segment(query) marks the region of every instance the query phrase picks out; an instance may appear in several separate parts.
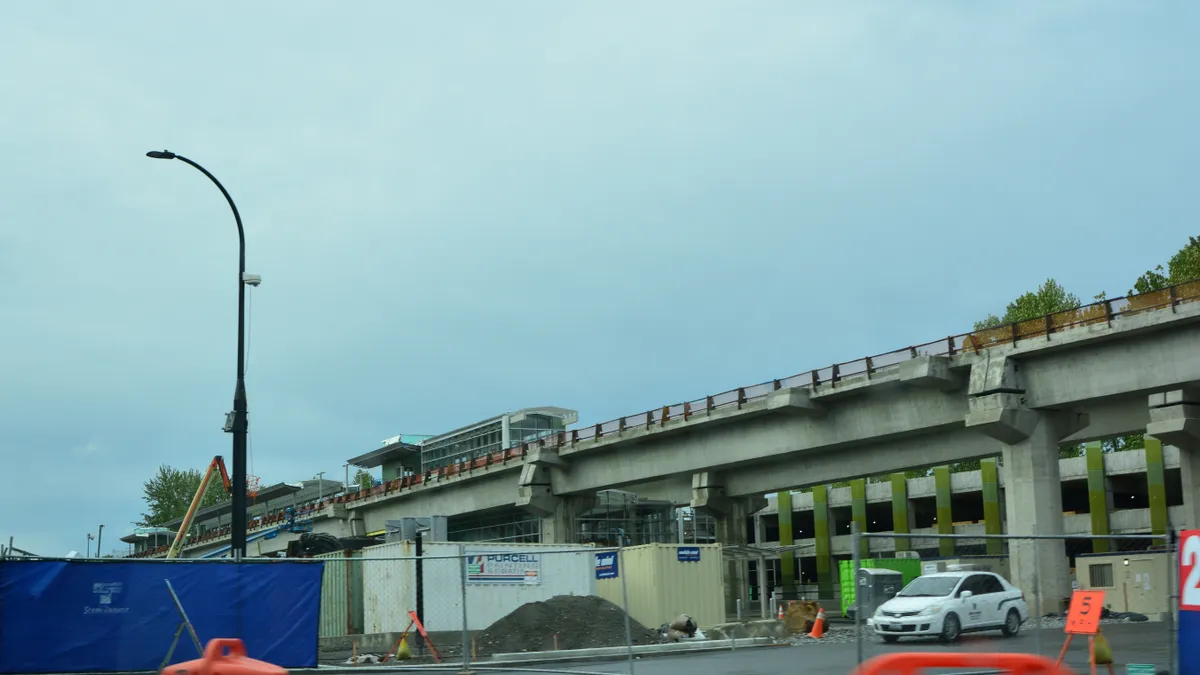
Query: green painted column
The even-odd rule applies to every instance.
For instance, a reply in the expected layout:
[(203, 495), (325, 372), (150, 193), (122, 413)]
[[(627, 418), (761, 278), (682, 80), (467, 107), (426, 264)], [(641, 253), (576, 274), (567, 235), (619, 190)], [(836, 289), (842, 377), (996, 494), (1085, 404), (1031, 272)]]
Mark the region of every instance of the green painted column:
[[(850, 486), (851, 494), (852, 522), (856, 524), (859, 532), (867, 532), (867, 500), (866, 493), (867, 485), (865, 477), (851, 481)], [(860, 541), (860, 557), (864, 559), (869, 557), (869, 540), (863, 537)]]
[[(998, 469), (996, 458), (982, 459), (980, 463), (981, 473), (985, 534), (1003, 534), (1000, 499)], [(986, 551), (988, 555), (1002, 555), (1004, 551), (1003, 540), (997, 539), (987, 539), (986, 544)]]
[[(1093, 535), (1110, 535), (1108, 494), (1103, 451), (1101, 442), (1097, 441), (1085, 444), (1085, 451), (1091, 531)], [(1093, 553), (1105, 553), (1111, 551), (1111, 541), (1106, 539), (1092, 540)]]
[[(938, 534), (954, 534), (951, 504), (951, 483), (949, 466), (941, 466), (934, 469), (937, 523)], [(954, 541), (950, 539), (939, 539), (939, 552), (941, 556), (953, 556), (955, 551)]]
[(833, 589), (835, 581), (832, 562), (829, 520), (828, 489), (826, 485), (814, 486), (812, 490), (813, 499), (814, 529), (816, 561), (818, 577), (818, 596), (823, 599), (832, 598)]
[[(907, 487), (907, 479), (904, 473), (893, 473), (891, 477), (893, 522), (893, 532), (900, 534), (910, 534), (909, 521), (909, 515)], [(896, 538), (895, 543), (895, 551), (907, 551), (912, 549), (911, 540), (907, 538)]]
[(1152, 534), (1165, 534), (1168, 527), (1168, 511), (1166, 502), (1164, 469), (1162, 445), (1160, 440), (1147, 435), (1145, 439), (1146, 477), (1147, 481)]
[[(779, 545), (784, 547), (794, 545), (793, 528), (793, 507), (791, 491), (780, 491), (777, 496), (778, 519), (779, 525)], [(796, 586), (795, 571), (795, 551), (785, 551), (780, 554), (781, 585), (785, 593), (791, 591)]]

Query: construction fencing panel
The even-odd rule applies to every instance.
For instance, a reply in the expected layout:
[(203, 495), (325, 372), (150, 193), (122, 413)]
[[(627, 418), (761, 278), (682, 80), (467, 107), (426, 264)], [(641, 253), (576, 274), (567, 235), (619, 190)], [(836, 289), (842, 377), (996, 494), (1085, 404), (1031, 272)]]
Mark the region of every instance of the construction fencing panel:
[(346, 550), (317, 555), (316, 559), (325, 561), (321, 588), (320, 637), (336, 637), (363, 633), (363, 589), (361, 552)]
[[(628, 550), (599, 548), (590, 545), (518, 544), (503, 542), (422, 542), (418, 550), (416, 541), (386, 543), (361, 550), (365, 634), (322, 642), (341, 645), (322, 654), (322, 665), (348, 665), (383, 662), (392, 667), (426, 669), (440, 666), (476, 670), (515, 669), (514, 661), (546, 658), (559, 660), (570, 657), (569, 649), (598, 649), (614, 661), (630, 662), (639, 645), (660, 645), (666, 638), (659, 628), (680, 613), (647, 615), (645, 624), (630, 617), (628, 597), (635, 578), (648, 593), (655, 577), (645, 577), (640, 570), (652, 566), (629, 564)], [(690, 562), (695, 547), (686, 547)], [(710, 556), (719, 566), (719, 551)]]
[[(1176, 620), (1177, 564), (1171, 535), (1131, 534), (1104, 535), (920, 534), (921, 539), (953, 541), (957, 549), (977, 550), (986, 545), (991, 555), (921, 558), (921, 575), (906, 585), (887, 584), (886, 562), (859, 557), (861, 541), (874, 539), (917, 540), (916, 534), (853, 533), (855, 593), (850, 603), (855, 624), (838, 630), (854, 631), (858, 662), (905, 648), (902, 643), (918, 643), (932, 651), (1021, 652), (1057, 659), (1078, 672), (1089, 672), (1088, 638), (1084, 635), (1067, 636), (1067, 611), (1077, 593), (1100, 593), (1098, 632), (1108, 646), (1115, 667), (1143, 664), (1148, 670), (1176, 672), (1177, 642)], [(1015, 590), (1008, 590), (991, 575), (998, 575)]]
[[(182, 620), (168, 589), (170, 583), (202, 642), (218, 637), (242, 639), (252, 656), (289, 668), (316, 667), (318, 659), (318, 622), (322, 568), (319, 562), (123, 561), (39, 558), (0, 560), (0, 673), (112, 672), (157, 670), (170, 649)], [(175, 651), (175, 662), (198, 657), (185, 635)]]

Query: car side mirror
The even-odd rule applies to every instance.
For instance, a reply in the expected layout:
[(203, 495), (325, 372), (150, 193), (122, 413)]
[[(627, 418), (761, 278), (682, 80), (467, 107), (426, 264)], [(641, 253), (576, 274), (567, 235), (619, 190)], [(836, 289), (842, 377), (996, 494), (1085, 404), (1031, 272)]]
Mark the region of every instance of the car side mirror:
[(966, 600), (973, 596), (972, 592), (968, 590), (960, 591), (960, 599)]

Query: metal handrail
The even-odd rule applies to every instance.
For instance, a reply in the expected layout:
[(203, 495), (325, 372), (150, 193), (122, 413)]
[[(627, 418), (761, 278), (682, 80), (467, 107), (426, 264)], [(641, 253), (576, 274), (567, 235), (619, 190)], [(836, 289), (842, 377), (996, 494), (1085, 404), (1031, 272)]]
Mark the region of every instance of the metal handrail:
[[(979, 353), (990, 348), (1035, 339), (1049, 340), (1052, 335), (1069, 329), (1111, 323), (1114, 318), (1169, 308), (1174, 312), (1178, 305), (1200, 300), (1200, 283), (1198, 279), (1146, 293), (1105, 300), (1028, 320), (946, 337), (925, 343), (804, 372), (784, 378), (742, 387), (573, 430), (559, 432), (534, 441), (457, 464), (386, 482), (381, 485), (332, 497), (317, 505), (316, 512), (336, 503), (353, 503), (460, 476), (466, 476), (523, 458), (531, 447), (567, 447), (634, 429), (660, 427), (672, 420), (686, 420), (694, 415), (743, 405), (764, 398), (774, 391), (792, 387), (835, 386), (850, 378), (868, 378), (897, 369), (902, 362), (924, 356), (952, 356), (965, 352)], [(147, 556), (159, 553), (154, 551), (141, 554)], [(268, 514), (265, 518), (269, 519), (280, 514)]]

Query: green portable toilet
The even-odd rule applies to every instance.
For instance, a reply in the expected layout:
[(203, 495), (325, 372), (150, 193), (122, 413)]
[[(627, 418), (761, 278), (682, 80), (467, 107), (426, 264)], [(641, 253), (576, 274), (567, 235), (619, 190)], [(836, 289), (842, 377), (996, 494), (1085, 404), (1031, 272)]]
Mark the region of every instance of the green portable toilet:
[[(905, 586), (913, 580), (921, 575), (921, 561), (917, 558), (868, 558), (860, 561), (860, 567), (870, 569), (886, 569), (899, 572), (902, 576), (902, 585)], [(841, 591), (841, 598), (842, 616), (847, 617), (851, 616), (849, 612), (855, 601), (856, 577), (852, 560), (841, 560), (839, 567), (839, 579)]]

